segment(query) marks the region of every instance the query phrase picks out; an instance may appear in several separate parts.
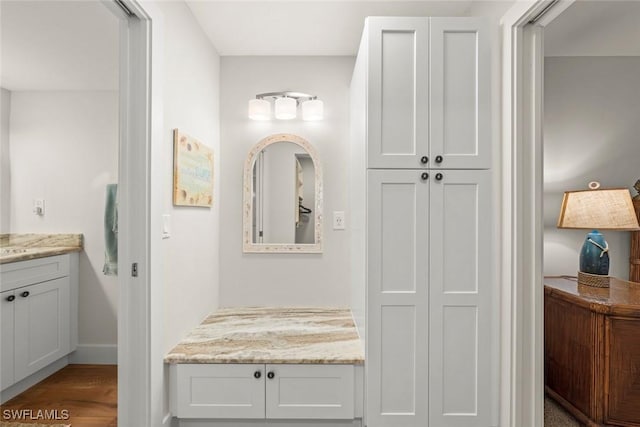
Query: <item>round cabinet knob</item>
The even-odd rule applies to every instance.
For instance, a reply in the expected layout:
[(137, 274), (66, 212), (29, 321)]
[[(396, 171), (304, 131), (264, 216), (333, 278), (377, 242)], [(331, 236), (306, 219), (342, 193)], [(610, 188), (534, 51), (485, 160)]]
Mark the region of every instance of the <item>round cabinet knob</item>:
[(443, 174), (441, 173), (437, 173), (435, 177), (437, 181), (441, 181), (443, 178)]
[(436, 163), (442, 163), (443, 159), (444, 158), (440, 155), (437, 155), (435, 159)]
[(273, 379), (275, 376), (274, 372), (268, 372), (267, 376), (269, 379)]
[(25, 298), (29, 296), (30, 295), (29, 291), (25, 291), (21, 293), (21, 296)]
[(421, 179), (426, 181), (429, 178), (429, 174), (425, 172), (421, 174)]
[(9, 295), (6, 299), (7, 301), (11, 302), (15, 300), (15, 295)]
[(426, 156), (422, 156), (420, 161), (421, 161), (422, 164), (427, 164), (428, 162), (428, 157)]
[(255, 371), (254, 374), (254, 378), (259, 379), (261, 378), (261, 371)]

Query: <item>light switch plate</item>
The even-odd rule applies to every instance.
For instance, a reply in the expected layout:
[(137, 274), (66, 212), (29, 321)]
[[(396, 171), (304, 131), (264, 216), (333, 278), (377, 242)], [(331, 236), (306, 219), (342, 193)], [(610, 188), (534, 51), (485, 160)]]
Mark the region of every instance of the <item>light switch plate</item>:
[(343, 211), (334, 211), (333, 214), (333, 229), (336, 230), (344, 230), (345, 228), (345, 212)]
[(163, 214), (162, 217), (162, 239), (167, 239), (171, 237), (171, 222), (170, 224), (171, 215), (167, 214)]
[(34, 199), (33, 206), (33, 213), (36, 215), (40, 216), (44, 216), (45, 210), (45, 200), (43, 199)]

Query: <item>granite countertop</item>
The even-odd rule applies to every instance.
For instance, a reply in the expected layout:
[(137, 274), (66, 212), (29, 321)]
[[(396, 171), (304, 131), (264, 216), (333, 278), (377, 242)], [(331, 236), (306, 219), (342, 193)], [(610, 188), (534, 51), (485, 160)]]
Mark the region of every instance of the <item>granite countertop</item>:
[(343, 364), (364, 364), (364, 355), (350, 309), (324, 308), (241, 307), (221, 309), (209, 316), (172, 350), (165, 358), (165, 362), (172, 364), (206, 363)]
[(82, 251), (83, 247), (83, 234), (0, 234), (0, 264), (22, 261)]

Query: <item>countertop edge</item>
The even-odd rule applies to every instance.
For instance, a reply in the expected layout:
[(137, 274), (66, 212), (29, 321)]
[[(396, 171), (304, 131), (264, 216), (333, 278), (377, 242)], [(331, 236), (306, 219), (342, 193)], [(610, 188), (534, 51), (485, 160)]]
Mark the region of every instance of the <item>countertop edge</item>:
[(0, 256), (0, 264), (4, 264), (16, 262), (25, 261), (59, 255), (77, 252), (82, 252), (83, 247), (58, 247), (36, 248), (29, 248), (30, 252), (27, 252)]

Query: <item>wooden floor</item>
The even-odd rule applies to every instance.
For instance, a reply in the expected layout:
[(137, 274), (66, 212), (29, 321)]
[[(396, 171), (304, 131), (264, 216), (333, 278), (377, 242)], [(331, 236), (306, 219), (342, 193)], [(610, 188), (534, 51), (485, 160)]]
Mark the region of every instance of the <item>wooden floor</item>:
[[(117, 427), (117, 365), (69, 365), (48, 378), (2, 405), (2, 421), (49, 424), (69, 424), (73, 427)], [(55, 420), (46, 421), (42, 420), (35, 421), (15, 419), (9, 420), (4, 418), (7, 409), (12, 410), (32, 410), (33, 415), (39, 410), (57, 410), (60, 415), (64, 409), (68, 411), (69, 419), (65, 421)]]

